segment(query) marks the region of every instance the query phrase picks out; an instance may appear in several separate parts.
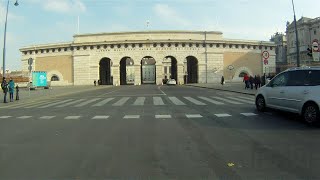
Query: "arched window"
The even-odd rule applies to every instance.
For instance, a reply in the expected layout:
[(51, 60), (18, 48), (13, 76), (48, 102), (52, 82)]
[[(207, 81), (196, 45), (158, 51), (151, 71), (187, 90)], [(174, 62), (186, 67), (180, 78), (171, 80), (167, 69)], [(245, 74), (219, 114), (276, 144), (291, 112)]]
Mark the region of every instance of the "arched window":
[(57, 75), (53, 75), (51, 78), (51, 81), (59, 81), (59, 77)]

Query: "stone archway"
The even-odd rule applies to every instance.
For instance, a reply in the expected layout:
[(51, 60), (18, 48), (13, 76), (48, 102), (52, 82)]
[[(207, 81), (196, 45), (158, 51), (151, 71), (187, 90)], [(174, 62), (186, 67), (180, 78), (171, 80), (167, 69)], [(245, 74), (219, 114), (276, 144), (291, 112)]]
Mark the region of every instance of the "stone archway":
[(177, 82), (177, 61), (175, 57), (171, 56), (166, 56), (163, 61), (164, 75), (163, 79), (175, 79)]
[(111, 63), (112, 63), (110, 58), (103, 58), (100, 60), (99, 67), (99, 79), (100, 85), (112, 85), (111, 68)]
[(150, 56), (145, 56), (141, 61), (141, 83), (144, 84), (156, 84), (156, 62), (154, 58)]
[(120, 85), (130, 85), (134, 84), (135, 77), (134, 73), (134, 61), (129, 57), (123, 57), (120, 61)]
[(244, 73), (248, 75), (249, 76), (253, 76), (253, 74), (251, 70), (249, 68), (245, 67), (241, 67), (237, 68), (233, 76), (233, 80), (236, 81), (242, 81), (243, 77), (241, 77), (239, 76), (244, 74)]
[(186, 59), (186, 71), (185, 84), (192, 83), (198, 83), (198, 62), (197, 58), (196, 58), (193, 56), (188, 56)]

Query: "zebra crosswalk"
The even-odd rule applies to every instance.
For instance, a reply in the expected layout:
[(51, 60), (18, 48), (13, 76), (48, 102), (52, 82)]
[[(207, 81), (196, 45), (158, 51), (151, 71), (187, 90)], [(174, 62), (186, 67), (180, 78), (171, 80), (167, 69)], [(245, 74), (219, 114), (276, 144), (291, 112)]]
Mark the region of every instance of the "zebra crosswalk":
[(255, 104), (253, 97), (246, 97), (242, 96), (232, 97), (223, 97), (211, 96), (207, 97), (201, 96), (196, 96), (192, 97), (188, 96), (183, 96), (179, 97), (175, 96), (156, 96), (154, 97), (150, 96), (146, 97), (141, 96), (137, 97), (117, 97), (101, 98), (97, 98), (65, 99), (55, 99), (51, 101), (44, 101), (27, 103), (12, 105), (7, 108), (55, 108), (74, 107), (72, 108), (89, 107), (93, 108), (97, 107), (110, 106), (116, 107), (125, 106), (166, 106), (164, 105), (183, 106), (194, 105), (199, 106), (214, 105), (218, 106), (229, 105), (251, 105)]

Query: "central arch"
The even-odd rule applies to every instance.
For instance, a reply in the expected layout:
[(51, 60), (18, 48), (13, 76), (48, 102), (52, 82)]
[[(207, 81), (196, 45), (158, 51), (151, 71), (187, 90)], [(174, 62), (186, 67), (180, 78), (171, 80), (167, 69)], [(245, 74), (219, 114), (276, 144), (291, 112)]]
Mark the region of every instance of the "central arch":
[(175, 57), (171, 56), (166, 56), (163, 61), (164, 73), (164, 79), (175, 79), (177, 82), (177, 61)]
[(198, 83), (198, 62), (197, 58), (196, 58), (193, 56), (188, 56), (186, 59), (186, 63), (187, 69), (186, 67), (187, 73), (186, 72), (187, 76), (185, 79), (185, 83), (187, 84), (188, 83)]
[(135, 77), (134, 74), (134, 61), (129, 57), (123, 57), (120, 61), (120, 85), (125, 85), (134, 84)]
[(103, 58), (100, 60), (99, 67), (99, 77), (100, 85), (112, 85), (111, 70), (111, 59), (109, 58)]
[(156, 62), (154, 58), (150, 56), (145, 56), (141, 61), (141, 80), (142, 84), (156, 84), (156, 68), (155, 66)]

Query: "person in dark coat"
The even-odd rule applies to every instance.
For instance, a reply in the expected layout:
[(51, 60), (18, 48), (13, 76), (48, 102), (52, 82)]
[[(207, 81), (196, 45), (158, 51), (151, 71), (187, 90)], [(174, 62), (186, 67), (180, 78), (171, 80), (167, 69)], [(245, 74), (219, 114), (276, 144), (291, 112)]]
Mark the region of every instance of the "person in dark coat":
[(259, 74), (257, 77), (257, 85), (256, 89), (261, 87), (261, 78)]
[(15, 85), (13, 80), (10, 76), (9, 87), (10, 101), (11, 102), (13, 102), (14, 97), (13, 99), (14, 95), (13, 97)]
[(16, 90), (16, 100), (19, 100), (19, 85), (17, 83)]
[(249, 77), (250, 88), (253, 89), (253, 86), (254, 80), (252, 76)]
[(224, 85), (224, 76), (222, 76), (221, 79), (221, 85)]
[(95, 79), (94, 81), (94, 85), (95, 87), (97, 83)]
[(8, 89), (8, 84), (5, 77), (4, 76), (1, 84), (1, 87), (3, 91), (4, 95), (4, 103), (7, 103), (7, 98), (6, 100)]
[(257, 75), (255, 75), (253, 80), (255, 89), (257, 89), (258, 83), (257, 84), (258, 80), (257, 79)]

